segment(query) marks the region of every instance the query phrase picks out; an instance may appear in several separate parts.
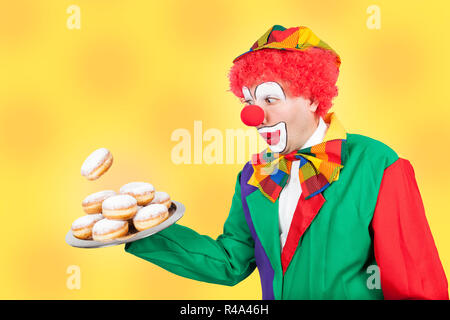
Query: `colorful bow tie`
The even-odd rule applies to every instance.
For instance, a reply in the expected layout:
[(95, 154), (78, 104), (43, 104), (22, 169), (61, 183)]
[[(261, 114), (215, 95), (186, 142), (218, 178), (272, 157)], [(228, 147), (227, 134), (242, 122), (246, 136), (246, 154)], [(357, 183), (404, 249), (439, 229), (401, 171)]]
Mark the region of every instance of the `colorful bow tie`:
[(275, 156), (275, 153), (266, 150), (259, 154), (253, 156), (252, 163), (254, 171), (249, 183), (258, 187), (263, 194), (273, 202), (275, 202), (287, 182), (293, 161), (300, 160), (299, 173), (299, 178), (305, 199), (308, 199), (323, 191), (330, 186), (332, 182), (338, 180), (340, 171), (343, 167), (343, 157), (346, 139), (335, 139), (337, 140), (326, 141), (311, 147), (297, 150), (285, 155)]

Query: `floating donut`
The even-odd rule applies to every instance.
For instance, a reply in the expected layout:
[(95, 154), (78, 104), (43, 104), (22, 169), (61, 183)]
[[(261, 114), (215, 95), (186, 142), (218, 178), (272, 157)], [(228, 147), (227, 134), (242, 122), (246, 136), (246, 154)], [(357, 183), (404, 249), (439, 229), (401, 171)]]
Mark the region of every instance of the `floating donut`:
[(92, 235), (92, 229), (96, 222), (100, 221), (103, 217), (102, 214), (89, 214), (91, 215), (86, 215), (79, 218), (75, 220), (72, 224), (71, 229), (73, 234), (76, 238), (83, 239), (83, 240), (90, 239)]
[(166, 205), (160, 204), (151, 204), (141, 209), (140, 209), (133, 219), (133, 223), (135, 227), (138, 231), (142, 231), (155, 226), (159, 224), (168, 218), (169, 214), (168, 209)]
[(82, 206), (85, 212), (88, 214), (102, 213), (102, 204), (104, 200), (112, 196), (116, 195), (116, 192), (112, 190), (105, 190), (88, 195), (82, 202)]
[(152, 184), (144, 182), (132, 182), (124, 185), (120, 188), (119, 192), (122, 194), (127, 194), (134, 197), (137, 201), (138, 205), (143, 206), (147, 205), (153, 200), (154, 196), (154, 188)]
[(171, 202), (172, 204), (170, 197), (168, 193), (163, 191), (156, 191), (153, 199), (151, 202), (151, 204), (164, 204), (169, 209), (171, 206)]
[(104, 148), (100, 148), (91, 153), (86, 159), (82, 165), (81, 170), (81, 174), (89, 180), (96, 180), (108, 170), (112, 164), (113, 160), (112, 155), (108, 149)]
[(134, 217), (137, 211), (137, 200), (133, 197), (129, 195), (125, 194), (118, 195), (112, 196), (103, 201), (102, 206), (102, 212), (105, 218), (116, 220), (126, 220), (130, 219)]
[(92, 236), (95, 241), (101, 241), (112, 240), (124, 236), (128, 233), (128, 222), (119, 220), (111, 220), (105, 218), (95, 223), (92, 229)]

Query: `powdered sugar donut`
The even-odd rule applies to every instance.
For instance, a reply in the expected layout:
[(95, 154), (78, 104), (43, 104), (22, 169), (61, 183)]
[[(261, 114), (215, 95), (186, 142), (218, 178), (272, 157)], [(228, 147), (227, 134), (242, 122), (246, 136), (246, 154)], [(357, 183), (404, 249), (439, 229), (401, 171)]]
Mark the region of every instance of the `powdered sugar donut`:
[(146, 205), (150, 203), (154, 197), (154, 188), (152, 184), (144, 182), (131, 182), (122, 186), (119, 191), (122, 194), (127, 194), (133, 196), (137, 201), (138, 205), (142, 206)]
[(82, 206), (84, 210), (87, 214), (101, 213), (102, 211), (102, 204), (104, 200), (112, 196), (116, 195), (116, 192), (112, 190), (105, 190), (103, 191), (98, 192), (88, 195), (82, 202)]
[(112, 164), (113, 160), (112, 155), (108, 149), (104, 148), (100, 148), (91, 153), (86, 159), (82, 165), (81, 170), (81, 174), (89, 180), (96, 180), (109, 169)]
[(92, 231), (92, 236), (95, 241), (102, 241), (115, 239), (119, 237), (125, 236), (128, 232), (128, 222), (119, 220), (111, 220), (106, 218), (99, 221), (93, 226)]
[(97, 222), (103, 218), (102, 214), (89, 214), (91, 215), (86, 215), (79, 218), (75, 220), (72, 224), (71, 229), (73, 234), (76, 238), (83, 239), (90, 239), (92, 234), (92, 229), (96, 222)]
[(171, 200), (169, 194), (163, 191), (156, 191), (153, 199), (151, 202), (151, 204), (164, 204), (169, 209), (171, 206)]
[(166, 206), (162, 204), (151, 204), (147, 206), (140, 209), (133, 219), (133, 223), (135, 227), (138, 231), (142, 231), (155, 226), (159, 224), (168, 218), (169, 214), (168, 210)]
[(137, 200), (133, 197), (129, 195), (125, 194), (112, 196), (103, 201), (102, 206), (102, 212), (105, 218), (116, 220), (127, 220), (133, 218), (137, 211)]

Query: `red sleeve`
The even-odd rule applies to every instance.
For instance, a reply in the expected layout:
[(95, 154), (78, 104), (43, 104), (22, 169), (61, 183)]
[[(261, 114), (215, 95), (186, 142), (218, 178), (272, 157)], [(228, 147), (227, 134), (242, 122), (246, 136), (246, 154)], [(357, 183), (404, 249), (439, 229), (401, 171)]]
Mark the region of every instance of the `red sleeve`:
[(374, 255), (380, 271), (381, 287), (385, 299), (448, 299), (448, 284), (425, 214), (424, 208), (413, 168), (408, 160), (401, 158), (385, 169), (372, 222), (374, 241)]

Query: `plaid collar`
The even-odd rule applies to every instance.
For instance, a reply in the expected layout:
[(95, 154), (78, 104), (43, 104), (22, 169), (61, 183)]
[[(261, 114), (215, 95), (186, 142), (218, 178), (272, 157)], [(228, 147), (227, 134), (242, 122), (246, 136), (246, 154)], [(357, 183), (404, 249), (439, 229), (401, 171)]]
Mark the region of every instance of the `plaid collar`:
[(346, 141), (347, 133), (334, 113), (329, 113), (324, 116), (324, 121), (329, 124), (328, 129), (322, 142), (313, 146), (293, 151), (285, 155), (279, 155), (273, 152), (268, 148), (260, 153), (252, 156), (253, 174), (247, 183), (258, 188), (270, 201), (274, 202), (278, 199), (279, 195), (286, 184), (291, 170), (292, 161), (300, 160), (299, 177), (301, 185), (302, 191), (306, 200), (325, 190), (334, 181), (338, 180), (340, 171), (342, 168), (347, 156)]

